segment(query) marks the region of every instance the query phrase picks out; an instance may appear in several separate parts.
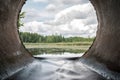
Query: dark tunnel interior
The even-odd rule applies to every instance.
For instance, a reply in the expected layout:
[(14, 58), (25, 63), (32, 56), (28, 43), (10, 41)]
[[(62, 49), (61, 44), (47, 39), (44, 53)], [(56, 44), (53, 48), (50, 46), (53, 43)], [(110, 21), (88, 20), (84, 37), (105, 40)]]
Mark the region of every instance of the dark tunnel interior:
[[(116, 77), (116, 74), (114, 75), (111, 74), (113, 73), (117, 73), (118, 75), (116, 79), (114, 77), (113, 80), (116, 80), (120, 80), (119, 74), (120, 72), (120, 14), (120, 0), (90, 0), (90, 1), (93, 5), (96, 11), (98, 22), (98, 26), (97, 35), (95, 40), (92, 45), (89, 49), (82, 57), (80, 60), (89, 67), (90, 66), (94, 66), (95, 69), (99, 69), (98, 68), (97, 66), (102, 65), (100, 64), (104, 65), (107, 70), (111, 72), (110, 76), (115, 77)], [(18, 16), (20, 12), (22, 7), (25, 3), (26, 0), (10, 0), (4, 1), (6, 0), (0, 0), (0, 80), (2, 80), (14, 74), (19, 71), (24, 67), (28, 65), (33, 62), (34, 62), (35, 58), (26, 50), (23, 44), (20, 40), (17, 28), (17, 24)], [(94, 72), (93, 73), (91, 69), (86, 71), (84, 75), (88, 75), (87, 72), (93, 74), (88, 76), (84, 79), (76, 79), (79, 80), (107, 80), (97, 75), (100, 73)], [(12, 78), (7, 80), (27, 80), (27, 78), (25, 79), (20, 78), (18, 79), (18, 75), (16, 78)], [(79, 60), (75, 62), (77, 66), (78, 69), (82, 69), (83, 71), (83, 68), (79, 68)], [(112, 79), (107, 78), (108, 80), (112, 80)], [(67, 78), (67, 79), (72, 80), (72, 79)], [(80, 66), (82, 64), (81, 62)], [(104, 73), (107, 74), (107, 72)], [(104, 69), (103, 72), (105, 71)], [(33, 79), (28, 79), (31, 80)], [(48, 80), (50, 79), (45, 79)]]

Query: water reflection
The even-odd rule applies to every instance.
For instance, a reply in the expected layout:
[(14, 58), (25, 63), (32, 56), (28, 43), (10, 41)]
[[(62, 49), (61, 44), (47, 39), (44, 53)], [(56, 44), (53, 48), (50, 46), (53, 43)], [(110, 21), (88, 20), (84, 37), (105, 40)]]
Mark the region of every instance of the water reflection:
[(33, 54), (34, 55), (47, 55), (45, 54), (50, 55), (67, 55), (76, 54), (74, 55), (79, 54), (84, 53), (80, 51), (75, 52), (72, 50), (59, 49), (55, 48), (48, 49), (46, 48), (28, 48), (29, 52)]
[(29, 65), (24, 68), (24, 69), (17, 73), (5, 80), (107, 80), (104, 78), (100, 75), (86, 67), (86, 65), (85, 65), (79, 61), (62, 60), (52, 60), (50, 59), (40, 60), (39, 59), (34, 61)]
[(62, 54), (60, 55), (64, 54), (65, 50), (53, 49), (40, 48), (30, 48), (28, 49), (29, 51), (30, 52), (34, 55), (38, 55), (51, 54)]
[(30, 53), (31, 53), (35, 56), (33, 57), (39, 58), (43, 58), (41, 59), (46, 58), (53, 58), (51, 59), (55, 58), (53, 59), (57, 58), (58, 60), (58, 58), (63, 59), (64, 58), (69, 59), (80, 58), (83, 54), (84, 53), (80, 53), (66, 52), (65, 50), (53, 49), (48, 49), (34, 48), (30, 48), (32, 49), (28, 49)]

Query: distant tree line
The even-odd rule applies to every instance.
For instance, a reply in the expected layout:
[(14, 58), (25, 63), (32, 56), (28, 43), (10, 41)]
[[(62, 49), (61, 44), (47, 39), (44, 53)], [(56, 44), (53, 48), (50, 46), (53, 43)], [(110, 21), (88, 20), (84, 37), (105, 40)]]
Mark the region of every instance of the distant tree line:
[(20, 37), (23, 42), (28, 43), (52, 43), (65, 42), (81, 42), (79, 41), (84, 42), (89, 42), (93, 41), (94, 38), (90, 38), (76, 37), (69, 37), (67, 38), (61, 35), (58, 35), (58, 34), (46, 36), (40, 35), (36, 33), (22, 32), (18, 33), (20, 34)]

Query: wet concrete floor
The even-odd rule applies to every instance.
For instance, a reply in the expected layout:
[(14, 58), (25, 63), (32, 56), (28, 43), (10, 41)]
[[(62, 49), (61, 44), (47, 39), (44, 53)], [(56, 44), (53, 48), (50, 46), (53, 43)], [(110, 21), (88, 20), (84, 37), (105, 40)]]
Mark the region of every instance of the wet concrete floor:
[(108, 80), (104, 78), (102, 76), (91, 70), (85, 65), (80, 62), (81, 61), (74, 60), (58, 59), (46, 59), (40, 60), (42, 59), (36, 59), (36, 60), (31, 63), (31, 64), (27, 66), (22, 70), (5, 80)]

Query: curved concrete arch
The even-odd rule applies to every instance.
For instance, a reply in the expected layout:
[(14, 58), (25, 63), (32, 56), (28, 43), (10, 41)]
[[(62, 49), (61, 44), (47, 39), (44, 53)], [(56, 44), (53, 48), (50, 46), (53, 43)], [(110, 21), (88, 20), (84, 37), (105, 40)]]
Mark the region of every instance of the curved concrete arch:
[(15, 72), (22, 68), (24, 66), (29, 62), (30, 62), (31, 59), (32, 61), (32, 56), (26, 51), (19, 38), (18, 32), (17, 29), (17, 21), (18, 15), (21, 9), (23, 4), (24, 4), (25, 0), (10, 0), (4, 1), (6, 0), (0, 0), (0, 80), (3, 78), (4, 78), (11, 75)]
[[(92, 46), (91, 47), (82, 57), (87, 60), (88, 59), (93, 59), (98, 62), (102, 63), (107, 66), (107, 68), (113, 71), (120, 72), (120, 15), (119, 17), (120, 11), (120, 0), (91, 0), (92, 3), (96, 11), (97, 15), (98, 23), (98, 27), (97, 36)], [(17, 21), (18, 15), (22, 7), (25, 2), (25, 0), (0, 0), (0, 79), (7, 77), (13, 74), (15, 71), (20, 70), (20, 69), (31, 61), (33, 60), (33, 59), (32, 55), (27, 52), (20, 40), (18, 35), (17, 26)]]
[(95, 59), (97, 61), (106, 65), (108, 69), (109, 69), (113, 71), (120, 72), (120, 18), (119, 13), (120, 15), (120, 1), (118, 0), (91, 0), (91, 2), (93, 5), (96, 11), (98, 22), (98, 26), (97, 35), (95, 40), (92, 46), (91, 47), (86, 53), (83, 57), (86, 58)]

